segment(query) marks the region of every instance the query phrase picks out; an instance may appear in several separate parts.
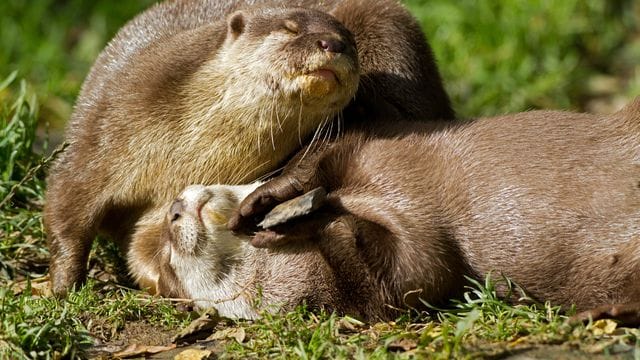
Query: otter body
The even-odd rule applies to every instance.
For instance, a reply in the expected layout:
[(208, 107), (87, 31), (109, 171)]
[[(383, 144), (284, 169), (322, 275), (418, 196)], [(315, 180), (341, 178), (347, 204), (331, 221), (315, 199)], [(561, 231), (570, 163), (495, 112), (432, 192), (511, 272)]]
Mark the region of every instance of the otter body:
[[(225, 238), (224, 244), (236, 246), (233, 259), (226, 268), (212, 269), (216, 262), (207, 250), (223, 236), (210, 237), (183, 248), (184, 227), (194, 226), (209, 235), (213, 217), (223, 224), (232, 207), (215, 207), (227, 216), (211, 216), (204, 210), (200, 220), (184, 226), (191, 210), (181, 203), (203, 198), (203, 190), (192, 189), (189, 197), (180, 199), (165, 223), (164, 271), (160, 280), (173, 290), (215, 304), (222, 299), (208, 295), (221, 284), (236, 284), (232, 292), (251, 298), (242, 289), (288, 289), (285, 293), (262, 291), (271, 304), (294, 304), (302, 299), (315, 306), (323, 306), (369, 319), (389, 319), (399, 315), (393, 308), (420, 307), (420, 299), (438, 305), (462, 293), (466, 276), (481, 280), (489, 273), (509, 277), (535, 299), (582, 310), (605, 304), (629, 303), (640, 300), (640, 99), (614, 115), (594, 115), (547, 111), (538, 111), (483, 119), (436, 129), (419, 124), (398, 124), (393, 138), (347, 135), (311, 161), (304, 162), (254, 190), (244, 200), (228, 225), (235, 230), (272, 206), (322, 185), (328, 192), (326, 204), (312, 215), (245, 237)], [(185, 282), (190, 266), (198, 262), (204, 277), (191, 283)], [(306, 257), (309, 267), (281, 259)], [(252, 190), (251, 186), (235, 198), (240, 199)], [(247, 237), (256, 246), (266, 248), (250, 248), (246, 243)], [(300, 277), (307, 277), (308, 286), (301, 286)], [(244, 279), (258, 279), (264, 282), (258, 285)], [(314, 298), (304, 299), (315, 288)], [(225, 193), (219, 188), (212, 188), (213, 193)], [(269, 265), (255, 266), (257, 260)]]
[[(318, 6), (316, 1), (224, 1), (187, 0), (165, 2), (151, 8), (134, 19), (119, 32), (98, 58), (84, 84), (66, 134), (69, 146), (49, 174), (45, 220), (51, 251), (51, 276), (54, 293), (64, 293), (72, 285), (85, 279), (88, 254), (92, 240), (97, 233), (105, 233), (117, 241), (125, 251), (154, 256), (156, 243), (142, 243), (131, 235), (138, 222), (147, 224), (163, 215), (165, 206), (186, 186), (193, 183), (247, 183), (274, 170), (304, 144), (319, 127), (325, 132), (335, 118), (341, 119), (344, 127), (357, 126), (361, 115), (384, 114), (392, 120), (416, 118), (425, 115), (429, 118), (452, 118), (452, 112), (428, 46), (418, 26), (404, 8), (394, 1), (327, 1)], [(141, 287), (150, 286), (157, 281), (157, 269), (142, 260), (133, 263), (130, 271)], [(383, 8), (387, 17), (377, 17)]]

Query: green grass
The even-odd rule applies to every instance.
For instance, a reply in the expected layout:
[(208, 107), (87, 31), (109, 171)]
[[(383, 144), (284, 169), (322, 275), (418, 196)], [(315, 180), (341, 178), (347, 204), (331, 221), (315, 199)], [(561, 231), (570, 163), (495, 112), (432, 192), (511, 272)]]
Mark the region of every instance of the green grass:
[[(559, 2), (537, 0), (533, 1), (506, 0), (501, 2), (465, 0), (456, 1), (440, 0), (407, 0), (407, 4), (421, 21), (433, 47), (448, 89), (460, 114), (467, 116), (490, 115), (536, 108), (585, 109), (588, 101), (603, 95), (614, 95), (630, 97), (640, 94), (640, 67), (637, 60), (640, 55), (640, 39), (638, 35), (638, 5), (631, 0), (607, 1), (570, 0)], [(601, 87), (604, 78), (611, 80)]]
[[(32, 1), (0, 0), (0, 195), (0, 358), (27, 358), (84, 357), (90, 345), (112, 344), (128, 334), (130, 325), (145, 326), (159, 334), (184, 325), (193, 316), (168, 302), (95, 278), (65, 301), (40, 296), (38, 283), (47, 271), (48, 254), (41, 217), (46, 170), (55, 150), (48, 146), (47, 128), (58, 131), (70, 114), (72, 104), (89, 66), (105, 43), (126, 20), (152, 0), (123, 4), (108, 1), (52, 0)], [(640, 32), (637, 25), (640, 7), (631, 0), (603, 1), (570, 0), (563, 2), (509, 0), (501, 2), (410, 0), (406, 2), (420, 20), (433, 47), (456, 110), (463, 116), (503, 113), (542, 107), (557, 108), (611, 110), (640, 92)], [(241, 341), (225, 338), (222, 342), (225, 357), (340, 358), (405, 358), (409, 357), (448, 358), (498, 357), (519, 349), (550, 345), (602, 354), (622, 351), (639, 359), (638, 329), (602, 330), (603, 323), (572, 327), (565, 324), (566, 317), (550, 304), (510, 305), (497, 298), (492, 282), (475, 284), (465, 299), (455, 303), (450, 311), (407, 315), (391, 323), (367, 324), (326, 313), (311, 313), (303, 308), (285, 315), (266, 315), (256, 322), (224, 322)], [(94, 248), (94, 270), (119, 268), (111, 247), (102, 245)], [(33, 279), (33, 287), (24, 288), (27, 280)]]
[(62, 126), (70, 114), (73, 102), (81, 84), (96, 56), (106, 43), (131, 16), (155, 2), (154, 0), (140, 0), (123, 2), (70, 0), (40, 0), (34, 1), (12, 0), (2, 0), (0, 6), (0, 77), (8, 76), (8, 71), (17, 70), (33, 84), (43, 104), (43, 119), (57, 126)]
[(636, 329), (612, 329), (602, 332), (601, 325), (608, 322), (584, 325), (571, 326), (566, 323), (567, 316), (561, 314), (560, 309), (549, 304), (509, 305), (498, 298), (494, 285), (490, 280), (483, 284), (475, 282), (462, 300), (454, 302), (454, 309), (438, 312), (409, 314), (393, 322), (366, 325), (356, 320), (325, 313), (309, 313), (303, 306), (294, 312), (280, 316), (265, 314), (263, 318), (255, 322), (237, 322), (234, 331), (241, 329), (244, 336), (243, 342), (229, 340), (226, 349), (229, 358), (264, 358), (273, 357), (297, 359), (342, 358), (384, 359), (417, 357), (435, 359), (497, 357), (536, 347), (565, 344), (565, 351), (578, 351), (584, 356), (594, 353), (625, 351), (629, 354), (640, 355), (640, 348), (636, 346), (640, 332)]
[(4, 287), (0, 288), (0, 358), (58, 358), (62, 357), (77, 358), (82, 357), (91, 346), (115, 337), (119, 331), (123, 330), (128, 322), (143, 322), (153, 327), (162, 327), (173, 329), (185, 325), (190, 318), (190, 314), (180, 313), (167, 301), (154, 298), (121, 288), (106, 289), (91, 281), (79, 291), (72, 292), (66, 301), (50, 297), (34, 296), (29, 286), (22, 292), (15, 292), (10, 288)]
[[(0, 105), (0, 161), (1, 166), (0, 193), (0, 358), (47, 358), (63, 356), (76, 357), (96, 341), (97, 336), (108, 339), (125, 326), (126, 321), (143, 321), (171, 328), (181, 325), (189, 318), (189, 314), (183, 314), (167, 302), (120, 288), (104, 290), (92, 281), (78, 292), (72, 293), (67, 301), (60, 301), (54, 298), (37, 296), (32, 293), (28, 278), (41, 276), (45, 273), (48, 255), (41, 217), (44, 187), (44, 170), (51, 159), (34, 153), (32, 149), (36, 136), (38, 105), (34, 92), (22, 81), (18, 82), (13, 74), (0, 83), (0, 98), (5, 99)], [(99, 332), (91, 326), (91, 322), (103, 324)], [(105, 246), (96, 250), (104, 254), (108, 252)], [(24, 284), (25, 278), (27, 286), (23, 291), (18, 291)], [(21, 286), (14, 286), (17, 280)]]
[(33, 260), (32, 265), (45, 263), (46, 251), (42, 247), (44, 236), (41, 221), (41, 206), (43, 201), (44, 185), (43, 173), (40, 166), (41, 157), (32, 151), (37, 125), (38, 105), (35, 95), (27, 86), (24, 80), (13, 86), (13, 97), (7, 98), (11, 84), (15, 82), (15, 72), (0, 83), (0, 117), (0, 240), (0, 280), (10, 280), (35, 268), (25, 269), (24, 264)]

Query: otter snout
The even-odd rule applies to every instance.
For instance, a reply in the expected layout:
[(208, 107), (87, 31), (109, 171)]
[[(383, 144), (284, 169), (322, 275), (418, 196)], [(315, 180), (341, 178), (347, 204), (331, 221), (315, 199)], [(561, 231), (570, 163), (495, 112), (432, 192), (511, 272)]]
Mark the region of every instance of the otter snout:
[(324, 51), (328, 52), (337, 53), (342, 53), (346, 50), (346, 45), (342, 40), (331, 37), (327, 37), (319, 40), (317, 42), (318, 47)]

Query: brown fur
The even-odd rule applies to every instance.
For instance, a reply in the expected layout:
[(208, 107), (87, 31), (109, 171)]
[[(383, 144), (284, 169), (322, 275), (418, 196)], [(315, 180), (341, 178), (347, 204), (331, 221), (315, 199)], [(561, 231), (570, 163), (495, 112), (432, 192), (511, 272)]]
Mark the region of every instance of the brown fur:
[[(270, 47), (266, 53), (253, 52), (270, 30), (281, 35), (298, 31), (309, 33), (330, 31), (347, 43), (348, 58), (350, 37), (341, 26), (329, 17), (290, 8), (296, 6), (325, 11), (335, 16), (352, 32), (358, 47), (359, 75), (347, 72), (345, 76), (360, 75), (358, 92), (342, 115), (345, 127), (357, 126), (360, 118), (368, 121), (427, 118), (451, 118), (453, 114), (429, 48), (416, 21), (394, 0), (360, 1), (356, 0), (302, 1), (265, 0), (248, 7), (244, 1), (184, 0), (161, 3), (141, 14), (124, 27), (101, 54), (84, 84), (66, 134), (70, 146), (50, 172), (45, 217), (51, 252), (51, 276), (54, 293), (64, 293), (72, 285), (84, 279), (90, 245), (96, 233), (103, 232), (118, 241), (124, 248), (141, 254), (141, 260), (134, 263), (133, 275), (143, 287), (154, 283), (159, 272), (144, 256), (154, 256), (158, 243), (144, 243), (146, 237), (141, 233), (140, 242), (130, 238), (136, 223), (143, 216), (152, 234), (156, 224), (149, 223), (182, 188), (191, 183), (239, 183), (251, 181), (275, 168), (300, 145), (311, 132), (346, 106), (344, 95), (334, 98), (323, 96), (332, 89), (317, 83), (308, 84), (309, 93), (287, 99), (274, 99), (269, 109), (252, 103), (260, 86), (278, 90), (277, 82), (287, 80), (281, 71), (291, 66), (303, 72), (310, 49), (292, 39), (291, 48)], [(287, 21), (277, 22), (296, 10), (302, 17)], [(265, 83), (248, 77), (252, 71), (264, 75)], [(270, 123), (255, 120), (275, 110)], [(239, 48), (232, 47), (237, 36), (242, 42)], [(278, 61), (283, 62), (278, 69), (268, 68)], [(238, 9), (242, 19), (229, 15)], [(343, 86), (350, 87), (349, 78), (343, 78)], [(294, 121), (281, 122), (288, 117)]]
[[(481, 280), (490, 273), (509, 277), (535, 299), (565, 306), (574, 304), (581, 310), (604, 304), (637, 302), (640, 298), (640, 133), (640, 102), (640, 97), (623, 110), (611, 115), (595, 115), (550, 111), (537, 111), (477, 120), (470, 123), (416, 131), (421, 125), (412, 125), (409, 133), (401, 135), (401, 126), (393, 138), (370, 137), (360, 134), (345, 137), (311, 162), (305, 162), (259, 188), (245, 199), (229, 225), (237, 231), (245, 221), (273, 205), (322, 185), (329, 191), (327, 206), (305, 219), (258, 233), (253, 240), (254, 245), (284, 249), (293, 244), (311, 242), (318, 247), (320, 253), (309, 252), (309, 258), (321, 255), (328, 263), (339, 295), (331, 304), (334, 308), (354, 310), (366, 318), (388, 318), (396, 315), (385, 306), (402, 307), (419, 305), (417, 297), (437, 305), (462, 291), (465, 275)], [(296, 276), (296, 269), (283, 265), (278, 271)]]

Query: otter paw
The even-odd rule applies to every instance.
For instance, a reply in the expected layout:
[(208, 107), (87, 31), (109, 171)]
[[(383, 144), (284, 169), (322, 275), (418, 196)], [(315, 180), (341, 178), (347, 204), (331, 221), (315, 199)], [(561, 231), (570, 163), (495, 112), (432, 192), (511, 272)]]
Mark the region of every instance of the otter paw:
[(293, 198), (303, 193), (302, 186), (296, 186), (297, 183), (286, 177), (281, 177), (272, 180), (261, 186), (244, 198), (240, 205), (229, 220), (227, 225), (229, 229), (235, 232), (252, 233), (256, 230), (257, 219), (278, 204)]
[(601, 319), (613, 319), (619, 321), (624, 326), (632, 326), (634, 327), (640, 325), (640, 302), (633, 302), (635, 303), (617, 304), (610, 304), (597, 307), (596, 308), (581, 312), (571, 317), (568, 322), (572, 324), (588, 322), (590, 319), (594, 321)]

